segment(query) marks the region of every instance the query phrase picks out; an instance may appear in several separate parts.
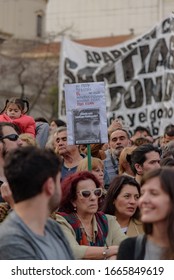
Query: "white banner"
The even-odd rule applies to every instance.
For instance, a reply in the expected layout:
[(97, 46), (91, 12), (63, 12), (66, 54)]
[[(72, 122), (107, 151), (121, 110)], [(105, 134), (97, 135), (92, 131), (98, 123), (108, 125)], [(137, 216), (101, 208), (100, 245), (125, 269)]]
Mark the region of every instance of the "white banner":
[(139, 125), (149, 128), (153, 136), (157, 136), (162, 134), (165, 126), (174, 122), (174, 108), (173, 104), (174, 96), (174, 15), (172, 14), (157, 25), (149, 32), (133, 40), (111, 47), (99, 48), (82, 45), (64, 38), (61, 51), (59, 75), (59, 117), (65, 119), (66, 115), (64, 85), (68, 83), (104, 82), (106, 86), (106, 98), (107, 122), (108, 126), (114, 118), (122, 118), (130, 130), (130, 133)]

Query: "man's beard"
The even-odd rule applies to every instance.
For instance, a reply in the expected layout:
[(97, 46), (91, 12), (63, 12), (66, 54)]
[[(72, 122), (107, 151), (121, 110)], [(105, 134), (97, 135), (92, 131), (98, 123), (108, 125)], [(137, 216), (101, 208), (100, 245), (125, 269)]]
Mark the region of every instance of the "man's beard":
[(120, 155), (120, 154), (124, 147), (122, 146), (121, 146), (117, 147), (117, 148), (113, 150), (114, 155), (118, 158)]
[(50, 213), (51, 213), (58, 209), (60, 203), (61, 197), (61, 192), (60, 192), (56, 189), (53, 196), (50, 198), (49, 205), (48, 205)]
[(8, 152), (7, 151), (4, 144), (3, 143), (2, 156), (4, 160)]

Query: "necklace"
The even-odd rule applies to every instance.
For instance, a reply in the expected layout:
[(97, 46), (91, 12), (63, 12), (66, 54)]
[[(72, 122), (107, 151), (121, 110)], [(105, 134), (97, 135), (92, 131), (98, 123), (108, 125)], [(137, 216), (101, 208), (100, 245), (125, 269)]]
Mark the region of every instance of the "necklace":
[(76, 214), (78, 219), (79, 219), (79, 220), (81, 224), (81, 226), (83, 230), (86, 235), (89, 242), (94, 242), (95, 240), (93, 232), (93, 226), (91, 227), (92, 226), (88, 226), (88, 229), (84, 224), (80, 218), (78, 214)]

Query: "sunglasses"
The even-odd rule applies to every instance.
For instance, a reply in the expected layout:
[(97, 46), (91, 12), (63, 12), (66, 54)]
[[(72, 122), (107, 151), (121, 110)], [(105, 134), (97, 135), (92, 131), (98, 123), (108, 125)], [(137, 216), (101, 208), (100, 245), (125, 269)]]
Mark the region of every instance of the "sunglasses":
[(11, 135), (7, 135), (0, 138), (0, 140), (7, 139), (11, 141), (17, 141), (19, 137), (19, 135), (15, 134), (9, 134)]
[(76, 193), (79, 193), (82, 197), (87, 198), (89, 198), (90, 197), (92, 193), (97, 197), (101, 197), (103, 193), (102, 188), (97, 188), (93, 190), (81, 190), (78, 192)]

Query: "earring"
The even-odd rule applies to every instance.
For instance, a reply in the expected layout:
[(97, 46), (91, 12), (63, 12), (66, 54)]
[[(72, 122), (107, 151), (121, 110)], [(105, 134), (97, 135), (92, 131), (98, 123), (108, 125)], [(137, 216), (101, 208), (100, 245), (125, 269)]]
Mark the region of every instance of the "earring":
[(73, 209), (75, 213), (76, 211), (77, 213), (77, 207), (75, 205)]

